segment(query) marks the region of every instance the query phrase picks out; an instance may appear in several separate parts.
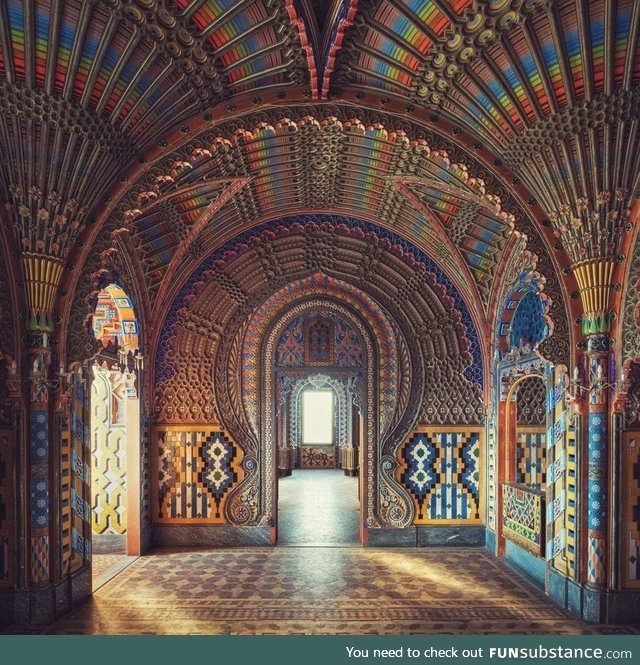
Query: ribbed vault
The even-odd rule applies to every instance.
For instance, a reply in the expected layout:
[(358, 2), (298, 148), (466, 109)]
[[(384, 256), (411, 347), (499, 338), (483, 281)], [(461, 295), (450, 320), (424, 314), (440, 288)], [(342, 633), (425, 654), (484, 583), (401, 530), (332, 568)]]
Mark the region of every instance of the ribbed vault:
[[(358, 415), (363, 539), (368, 545), (484, 544), (507, 555), (505, 515), (527, 530), (513, 540), (546, 557), (546, 590), (593, 622), (627, 620), (629, 590), (638, 586), (637, 478), (617, 472), (638, 463), (624, 425), (638, 426), (638, 316), (640, 176), (640, 1), (628, 0), (0, 0), (0, 422), (5, 442), (0, 461), (8, 469), (0, 498), (0, 542), (9, 555), (0, 576), (0, 613), (30, 625), (46, 625), (81, 599), (90, 587), (90, 432), (89, 366), (99, 350), (91, 325), (103, 289), (116, 284), (130, 314), (122, 323), (140, 339), (135, 357), (120, 354), (141, 407), (131, 454), (141, 460), (140, 522), (134, 548), (141, 552), (151, 544), (266, 544), (275, 538), (277, 432), (274, 345), (291, 318), (324, 314), (348, 320), (365, 347)], [(521, 486), (502, 492), (512, 477), (507, 403), (511, 387), (526, 373), (543, 374), (548, 387), (546, 504), (529, 492), (526, 525), (520, 507)]]
[[(50, 330), (70, 316), (69, 306), (59, 300), (60, 290), (90, 296), (89, 276), (105, 266), (95, 257), (116, 246), (121, 267), (134, 276), (141, 306), (149, 310), (186, 276), (202, 254), (262, 220), (303, 211), (333, 211), (377, 221), (418, 243), (470, 291), (484, 317), (492, 307), (512, 227), (526, 235), (552, 290), (559, 281), (549, 253), (550, 233), (540, 223), (553, 226), (572, 262), (620, 250), (626, 212), (637, 184), (638, 120), (638, 6), (630, 0), (587, 2), (536, 0), (387, 0), (308, 2), (304, 0), (95, 0), (9, 0), (0, 7), (0, 147), (2, 151), (2, 214), (28, 278), (29, 327)], [(559, 286), (551, 311), (568, 346), (568, 317)], [(90, 260), (82, 277), (72, 270)]]
[[(242, 105), (284, 104), (288, 98), (305, 95), (312, 101), (325, 96), (382, 108), (394, 100), (395, 107), (409, 114), (419, 108), (450, 121), (455, 133), (513, 171), (546, 211), (571, 254), (578, 220), (604, 218), (583, 231), (603, 236), (601, 253), (620, 239), (616, 228), (603, 233), (599, 228), (621, 217), (637, 186), (639, 139), (638, 131), (640, 59), (637, 48), (640, 10), (632, 0), (578, 2), (541, 0), (387, 0), (308, 2), (304, 0), (99, 0), (88, 2), (77, 0), (9, 0), (0, 7), (0, 100), (4, 120), (0, 125), (0, 145), (4, 154), (2, 178), (3, 194), (20, 249), (64, 260), (93, 233), (85, 229), (100, 200), (122, 171), (151, 146), (198, 117), (216, 125)], [(501, 232), (492, 227), (472, 249), (471, 268), (482, 292), (490, 278), (485, 275), (501, 245)], [(340, 140), (308, 146), (304, 130), (293, 137), (319, 171), (331, 163)], [(324, 210), (343, 173), (327, 170), (322, 196), (310, 188), (296, 205)], [(372, 135), (372, 151), (362, 155), (363, 167), (375, 170), (383, 154)], [(347, 187), (341, 193), (351, 211), (365, 189)], [(445, 202), (441, 206), (459, 210), (457, 203)], [(268, 170), (280, 170), (277, 159)]]
[[(334, 211), (380, 223), (412, 241), (429, 254), (461, 289), (470, 294), (470, 307), (481, 322), (486, 317), (514, 227), (527, 236), (529, 247), (539, 255), (542, 273), (548, 278), (557, 326), (557, 359), (568, 354), (568, 318), (551, 257), (527, 212), (493, 173), (457, 146), (418, 125), (387, 114), (368, 112), (346, 105), (300, 105), (240, 116), (194, 134), (178, 147), (150, 162), (109, 207), (109, 213), (79, 284), (80, 294), (91, 295), (91, 275), (100, 273), (106, 255), (143, 288), (144, 307), (150, 312), (178, 289), (201, 259), (224, 241), (266, 219), (301, 211)], [(76, 299), (74, 321), (80, 322), (87, 311), (80, 297)]]
[[(361, 97), (373, 90), (397, 96), (414, 105), (425, 106), (444, 117), (485, 145), (519, 175), (553, 220), (571, 252), (570, 224), (587, 210), (600, 214), (618, 213), (631, 203), (640, 172), (637, 160), (640, 144), (637, 122), (640, 112), (640, 52), (637, 47), (640, 24), (640, 6), (632, 0), (602, 0), (554, 2), (547, 0), (499, 0), (483, 3), (466, 0), (361, 1), (353, 26), (347, 30), (332, 80), (332, 93), (338, 97), (359, 87)], [(604, 242), (616, 241), (615, 234)]]

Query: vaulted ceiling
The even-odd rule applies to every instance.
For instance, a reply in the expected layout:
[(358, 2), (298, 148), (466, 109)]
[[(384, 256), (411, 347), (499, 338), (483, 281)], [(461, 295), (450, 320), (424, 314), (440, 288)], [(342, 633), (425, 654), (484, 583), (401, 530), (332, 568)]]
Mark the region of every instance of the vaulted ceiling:
[[(152, 304), (216, 245), (267, 218), (308, 211), (339, 212), (376, 221), (417, 242), (478, 297), (478, 310), (486, 313), (512, 228), (525, 232), (550, 269), (564, 255), (551, 251), (556, 233), (587, 209), (612, 214), (633, 202), (640, 172), (640, 51), (638, 47), (640, 4), (629, 0), (8, 0), (0, 4), (0, 193), (6, 205), (3, 215), (18, 250), (52, 255), (69, 264), (86, 264), (85, 278), (100, 265), (96, 253), (110, 245), (118, 228), (120, 247), (129, 247)], [(78, 270), (62, 278), (73, 288), (80, 279)]]
[[(477, 285), (481, 299), (486, 302), (501, 252), (514, 224), (514, 214), (503, 212), (501, 199), (487, 190), (486, 183), (469, 175), (468, 168), (442, 149), (437, 150), (424, 138), (416, 140), (416, 126), (392, 129), (378, 122), (374, 127), (353, 116), (354, 109), (327, 106), (312, 110), (294, 110), (278, 119), (267, 113), (259, 123), (238, 128), (237, 121), (217, 125), (215, 131), (205, 130), (165, 159), (132, 186), (122, 216), (148, 276), (149, 292), (154, 296), (162, 281), (171, 282), (186, 256), (200, 256), (224, 239), (263, 219), (305, 210), (339, 210), (401, 229), (405, 237), (423, 241), (447, 265), (459, 282)], [(461, 265), (457, 259), (459, 252), (466, 262)]]
[(535, 0), (474, 2), (470, 0), (416, 0), (394, 1), (364, 0), (358, 4), (358, 14), (339, 52), (330, 90), (337, 96), (354, 89), (363, 92), (376, 89), (437, 111), (486, 145), (520, 175), (548, 212), (556, 212), (568, 204), (575, 210), (575, 201), (585, 197), (592, 203), (601, 191), (634, 190), (638, 183), (638, 151), (640, 144), (637, 121), (640, 105), (640, 51), (638, 45), (640, 6), (633, 0)]

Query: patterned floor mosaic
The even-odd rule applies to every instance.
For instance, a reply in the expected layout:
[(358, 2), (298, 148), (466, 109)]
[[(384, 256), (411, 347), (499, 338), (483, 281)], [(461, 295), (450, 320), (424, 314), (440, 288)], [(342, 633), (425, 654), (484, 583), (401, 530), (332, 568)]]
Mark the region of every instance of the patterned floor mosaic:
[(583, 634), (640, 632), (640, 627), (599, 628), (583, 623), (561, 609), (507, 567), (480, 549), (439, 549), (419, 550), (285, 547), (273, 548), (194, 550), (160, 550), (136, 560), (96, 592), (91, 600), (48, 628), (45, 633), (62, 634), (411, 634), (506, 634)]
[(92, 556), (92, 587), (94, 591), (99, 588), (133, 562), (137, 558), (119, 554), (98, 554)]
[(118, 564), (121, 560), (123, 555), (115, 554), (101, 554), (92, 556), (92, 573), (94, 580), (102, 576), (106, 572), (110, 570), (113, 566)]

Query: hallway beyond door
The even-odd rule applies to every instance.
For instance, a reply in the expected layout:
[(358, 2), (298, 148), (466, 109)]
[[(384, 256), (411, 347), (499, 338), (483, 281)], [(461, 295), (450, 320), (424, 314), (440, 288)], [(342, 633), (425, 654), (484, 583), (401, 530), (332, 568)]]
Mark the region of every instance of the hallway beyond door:
[(354, 547), (360, 547), (359, 525), (358, 478), (345, 476), (341, 469), (296, 469), (291, 476), (279, 479), (278, 545), (295, 546)]

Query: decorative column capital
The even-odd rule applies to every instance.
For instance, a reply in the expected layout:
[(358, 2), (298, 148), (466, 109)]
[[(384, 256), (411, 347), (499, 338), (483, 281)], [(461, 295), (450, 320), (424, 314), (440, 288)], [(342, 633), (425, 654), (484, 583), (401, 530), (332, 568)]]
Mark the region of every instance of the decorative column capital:
[(68, 254), (85, 225), (87, 208), (73, 198), (65, 199), (53, 189), (47, 192), (34, 185), (29, 186), (13, 183), (8, 186), (9, 200), (5, 205), (18, 249), (21, 253), (28, 307), (27, 329), (31, 331), (44, 331), (51, 332), (54, 328), (52, 317), (54, 301)]
[(583, 306), (582, 331), (585, 336), (610, 333), (612, 316), (609, 310), (610, 295), (614, 282), (615, 265), (622, 259), (621, 250), (623, 235), (632, 228), (630, 193), (627, 188), (620, 188), (614, 191), (602, 191), (589, 197), (585, 196), (566, 202), (557, 209), (547, 213), (553, 225), (555, 234), (559, 237), (573, 269)]
[[(608, 349), (608, 339), (607, 335), (611, 329), (612, 314), (609, 310), (610, 295), (614, 282), (614, 275), (616, 264), (616, 260), (609, 259), (592, 259), (575, 265), (573, 270), (578, 286), (583, 307), (582, 326), (582, 333), (586, 336), (596, 336), (598, 340), (597, 345), (605, 342), (599, 338), (605, 336)], [(589, 345), (597, 343), (589, 340)]]
[(87, 213), (87, 207), (82, 205), (74, 198), (64, 200), (60, 194), (53, 190), (46, 192), (34, 185), (27, 187), (14, 183), (8, 186), (10, 200), (5, 204), (17, 243), (22, 252), (53, 257), (64, 260), (79, 234), (84, 229)]
[(592, 200), (585, 196), (563, 204), (556, 210), (548, 211), (548, 216), (553, 225), (555, 234), (560, 238), (572, 265), (576, 266), (584, 262), (614, 260), (620, 253), (623, 233), (631, 229), (631, 206), (629, 189), (619, 188), (615, 192), (601, 191)]
[(53, 311), (55, 299), (64, 267), (64, 262), (59, 258), (42, 254), (30, 253), (22, 253), (22, 260), (27, 300), (29, 309), (27, 323), (27, 329), (36, 332), (50, 332), (54, 331)]

